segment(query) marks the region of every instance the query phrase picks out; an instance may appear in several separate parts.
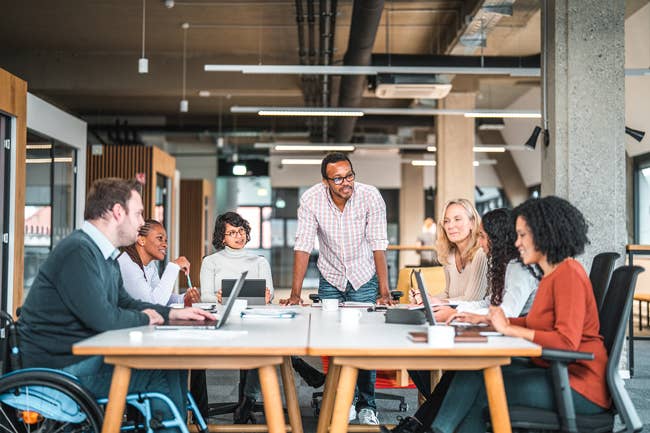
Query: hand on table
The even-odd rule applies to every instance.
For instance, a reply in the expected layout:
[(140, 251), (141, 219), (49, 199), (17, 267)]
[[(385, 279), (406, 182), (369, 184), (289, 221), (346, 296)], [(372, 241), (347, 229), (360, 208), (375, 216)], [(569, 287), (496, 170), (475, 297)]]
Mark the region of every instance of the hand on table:
[(504, 335), (508, 335), (508, 329), (510, 328), (510, 324), (508, 319), (503, 311), (502, 307), (490, 306), (489, 308), (489, 312), (487, 317), (489, 321), (495, 329), (496, 331), (501, 333)]
[(380, 295), (376, 300), (376, 304), (379, 305), (392, 305), (396, 304), (396, 301), (392, 300), (392, 299), (389, 294), (383, 294), (385, 295)]
[(149, 317), (149, 325), (160, 325), (164, 323), (164, 320), (162, 316), (156, 311), (152, 309), (145, 309), (141, 311)]
[(438, 323), (446, 322), (448, 318), (456, 314), (457, 310), (453, 308), (445, 306), (438, 306), (432, 308), (434, 313), (435, 318)]
[(449, 325), (453, 321), (475, 324), (475, 325), (484, 323), (487, 324), (489, 323), (488, 317), (485, 315), (481, 315), (473, 313), (467, 312), (460, 312), (454, 314), (447, 319), (446, 324)]
[(304, 303), (301, 297), (297, 295), (291, 294), (289, 298), (281, 299), (279, 300), (279, 304), (282, 305), (288, 306), (293, 305), (303, 305)]
[(201, 309), (197, 308), (193, 308), (189, 308), (177, 309), (171, 309), (169, 315), (169, 320), (194, 320), (198, 321), (211, 320), (215, 320), (215, 317), (210, 313)]

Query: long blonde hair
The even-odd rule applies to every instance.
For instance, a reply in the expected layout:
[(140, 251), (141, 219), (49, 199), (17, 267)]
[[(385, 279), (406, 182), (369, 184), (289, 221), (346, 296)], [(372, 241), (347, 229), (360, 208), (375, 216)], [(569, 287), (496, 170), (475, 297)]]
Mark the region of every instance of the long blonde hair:
[(445, 265), (449, 264), (449, 256), (455, 253), (457, 246), (448, 239), (445, 229), (443, 224), (448, 207), (452, 205), (459, 205), (463, 207), (472, 225), (469, 236), (470, 240), (468, 248), (463, 252), (461, 256), (465, 263), (472, 261), (476, 252), (481, 248), (478, 241), (480, 222), (480, 216), (475, 208), (469, 200), (462, 198), (448, 200), (444, 205), (437, 224), (438, 228), (437, 233), (436, 248), (438, 255), (438, 260)]

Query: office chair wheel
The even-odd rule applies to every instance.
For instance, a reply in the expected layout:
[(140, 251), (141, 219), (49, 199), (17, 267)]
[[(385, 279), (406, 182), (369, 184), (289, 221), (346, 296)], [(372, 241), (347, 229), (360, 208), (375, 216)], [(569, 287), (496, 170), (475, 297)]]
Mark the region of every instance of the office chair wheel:
[(404, 402), (401, 402), (399, 405), (399, 411), (402, 412), (407, 412), (408, 410), (408, 404)]
[(0, 425), (8, 431), (19, 433), (33, 432), (50, 433), (64, 431), (68, 433), (100, 433), (104, 415), (93, 397), (71, 376), (60, 372), (37, 369), (26, 369), (7, 374), (0, 379)]

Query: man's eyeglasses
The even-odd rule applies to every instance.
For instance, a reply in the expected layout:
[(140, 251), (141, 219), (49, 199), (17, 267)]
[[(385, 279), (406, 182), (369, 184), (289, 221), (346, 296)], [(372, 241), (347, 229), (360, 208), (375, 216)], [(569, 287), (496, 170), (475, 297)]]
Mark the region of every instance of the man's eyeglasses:
[(343, 180), (350, 182), (354, 181), (355, 177), (355, 173), (351, 171), (351, 173), (344, 177), (327, 178), (327, 179), (332, 181), (335, 185), (340, 185), (345, 181)]
[(246, 235), (246, 230), (243, 228), (241, 228), (237, 230), (232, 230), (228, 232), (226, 232), (226, 235), (232, 238), (234, 238), (238, 236), (245, 237)]

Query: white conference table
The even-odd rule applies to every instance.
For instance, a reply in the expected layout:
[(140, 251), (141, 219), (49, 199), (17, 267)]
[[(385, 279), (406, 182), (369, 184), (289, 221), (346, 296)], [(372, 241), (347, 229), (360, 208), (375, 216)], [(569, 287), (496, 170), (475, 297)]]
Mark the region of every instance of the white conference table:
[[(151, 326), (111, 331), (103, 333), (73, 345), (74, 355), (104, 355), (105, 362), (115, 366), (106, 409), (102, 433), (118, 433), (119, 431), (132, 369), (258, 369), (268, 429), (269, 433), (286, 433), (282, 402), (276, 370), (276, 366), (280, 365), (292, 433), (302, 433), (302, 425), (290, 360), (291, 355), (306, 355), (308, 343), (309, 309), (299, 308), (300, 314), (292, 319), (243, 319), (232, 316), (221, 330), (157, 330)], [(130, 336), (133, 331), (142, 331), (142, 339), (134, 339)]]
[(422, 370), (444, 369), (451, 370), (482, 370), (484, 377), (494, 433), (510, 432), (511, 428), (500, 366), (510, 364), (512, 356), (534, 357), (541, 355), (541, 347), (523, 339), (506, 337), (489, 337), (488, 343), (458, 343), (448, 349), (437, 349), (422, 343), (414, 343), (408, 339), (408, 331), (425, 331), (425, 326), (385, 324), (384, 314), (362, 310), (362, 316), (358, 325), (344, 326), (339, 322), (339, 312), (326, 312), (315, 308), (311, 311), (308, 355), (314, 356), (331, 356), (318, 425), (317, 433), (341, 433), (348, 430), (348, 412), (353, 399), (358, 369), (375, 370), (389, 370), (403, 368)]

